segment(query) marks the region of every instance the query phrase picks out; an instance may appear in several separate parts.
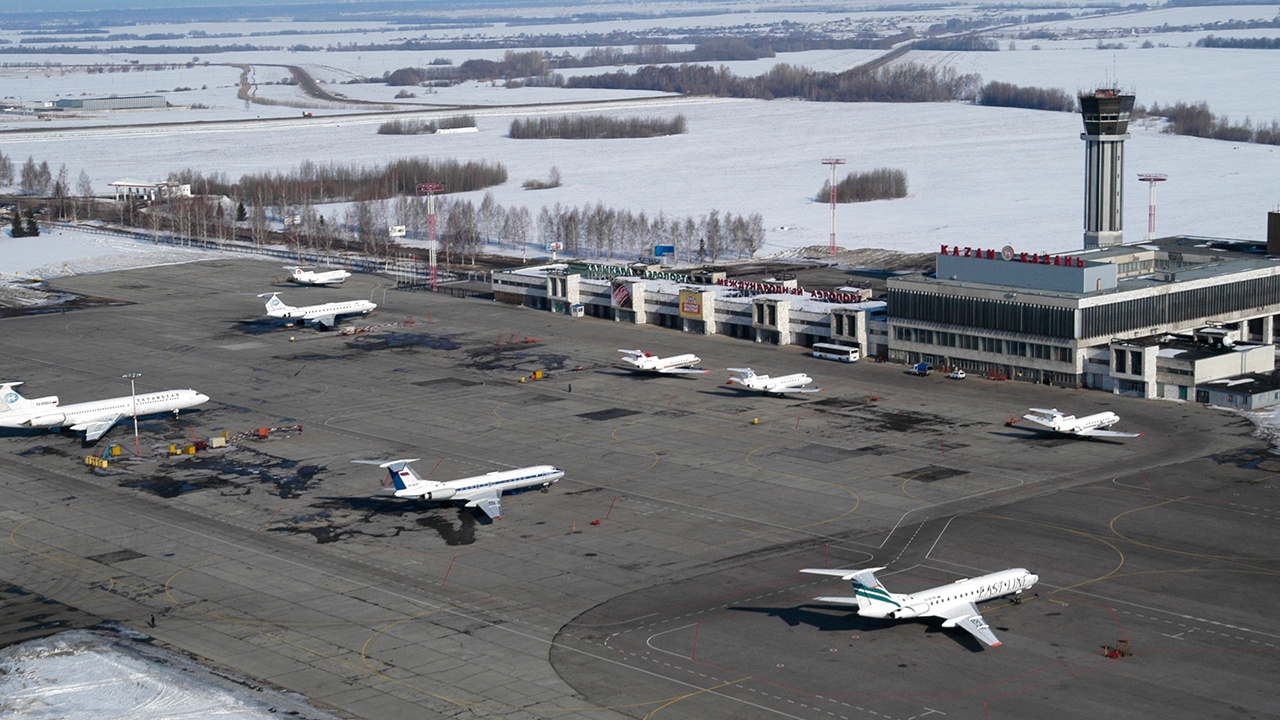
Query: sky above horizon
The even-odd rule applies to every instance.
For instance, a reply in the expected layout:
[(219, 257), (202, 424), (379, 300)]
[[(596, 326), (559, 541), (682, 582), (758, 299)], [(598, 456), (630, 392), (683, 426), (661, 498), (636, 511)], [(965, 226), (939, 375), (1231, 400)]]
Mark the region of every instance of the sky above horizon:
[[(151, 9), (195, 8), (225, 9), (302, 6), (307, 5), (337, 7), (348, 5), (354, 10), (371, 4), (354, 0), (43, 0), (37, 3), (0, 4), (0, 15), (60, 12), (90, 12)], [(595, 7), (602, 3), (583, 0), (432, 0), (425, 1), (390, 0), (371, 3), (375, 5), (398, 7), (415, 12), (441, 12), (463, 9), (502, 9), (568, 7), (588, 5)], [(720, 0), (682, 0), (687, 3), (716, 2)], [(656, 4), (666, 4), (660, 0)]]

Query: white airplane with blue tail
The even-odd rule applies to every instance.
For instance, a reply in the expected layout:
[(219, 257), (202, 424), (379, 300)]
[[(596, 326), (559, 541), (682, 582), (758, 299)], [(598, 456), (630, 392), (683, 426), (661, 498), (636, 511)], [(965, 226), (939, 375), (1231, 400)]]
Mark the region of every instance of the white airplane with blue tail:
[(334, 328), (340, 318), (368, 314), (378, 307), (375, 303), (364, 300), (354, 300), (299, 307), (289, 306), (280, 299), (277, 292), (258, 294), (258, 298), (266, 298), (265, 307), (267, 315), (273, 318), (295, 321), (299, 324), (312, 323), (322, 330)]
[(291, 270), (291, 281), (301, 285), (332, 285), (341, 284), (353, 274), (348, 271), (339, 269), (317, 271), (299, 266), (284, 266), (284, 269)]
[(952, 583), (909, 594), (890, 593), (876, 578), (874, 573), (885, 567), (862, 569), (801, 569), (803, 573), (835, 576), (852, 583), (855, 593), (853, 597), (829, 596), (814, 598), (818, 602), (857, 606), (857, 614), (864, 617), (892, 619), (905, 619), (921, 617), (944, 618), (943, 627), (959, 627), (989, 646), (998, 647), (1001, 643), (992, 632), (977, 608), (976, 603), (1011, 595), (1017, 603), (1023, 591), (1031, 588), (1038, 581), (1039, 577), (1023, 568), (1008, 569), (977, 577), (958, 580)]
[(441, 482), (424, 479), (410, 465), (419, 458), (386, 461), (358, 460), (352, 462), (377, 465), (387, 470), (397, 498), (419, 498), (430, 501), (449, 502), (462, 502), (466, 508), (480, 508), (490, 519), (499, 519), (501, 515), (501, 493), (541, 486), (543, 492), (565, 475), (564, 471), (549, 465), (534, 466)]
[(803, 387), (813, 382), (812, 378), (804, 373), (796, 373), (775, 377), (757, 374), (750, 368), (727, 368), (737, 375), (728, 379), (726, 384), (737, 389), (760, 392), (766, 395), (774, 394), (805, 393), (813, 393), (820, 392), (820, 388), (811, 388)]
[(34, 399), (26, 399), (13, 389), (22, 382), (0, 383), (0, 427), (15, 428), (64, 428), (85, 433), (85, 441), (90, 443), (99, 439), (119, 421), (130, 416), (144, 416), (173, 412), (176, 417), (179, 412), (208, 402), (209, 397), (192, 389), (174, 389), (65, 405), (60, 405), (57, 395)]

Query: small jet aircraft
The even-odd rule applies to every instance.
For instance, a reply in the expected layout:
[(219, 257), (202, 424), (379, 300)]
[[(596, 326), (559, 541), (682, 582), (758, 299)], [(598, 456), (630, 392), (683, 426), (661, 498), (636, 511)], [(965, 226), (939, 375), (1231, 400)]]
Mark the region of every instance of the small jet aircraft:
[(643, 372), (666, 374), (706, 374), (710, 370), (692, 367), (701, 362), (700, 358), (693, 354), (686, 353), (665, 358), (659, 357), (651, 353), (639, 350), (618, 349), (624, 356), (619, 360), (629, 365), (632, 369)]
[(364, 300), (354, 300), (299, 307), (289, 306), (279, 299), (277, 291), (257, 295), (261, 298), (267, 298), (265, 305), (267, 315), (271, 317), (298, 321), (300, 325), (309, 322), (314, 324), (321, 330), (330, 329), (335, 326), (339, 318), (360, 315), (366, 315), (378, 307), (375, 303)]
[(1121, 419), (1115, 413), (1107, 411), (1079, 418), (1072, 415), (1065, 415), (1056, 409), (1032, 408), (1023, 418), (1042, 426), (1053, 432), (1068, 435), (1087, 437), (1140, 437), (1141, 433), (1118, 432), (1105, 429), (1117, 423)]
[(890, 593), (880, 583), (873, 574), (884, 567), (863, 569), (801, 569), (803, 573), (835, 576), (853, 583), (855, 597), (817, 597), (817, 602), (851, 605), (857, 605), (857, 614), (865, 617), (895, 619), (906, 619), (920, 617), (944, 618), (943, 627), (960, 627), (988, 645), (996, 648), (1002, 644), (990, 630), (976, 606), (978, 602), (1012, 595), (1017, 603), (1023, 591), (1031, 588), (1040, 578), (1023, 568), (1007, 569), (978, 577), (964, 579), (911, 594)]
[(394, 496), (400, 498), (420, 498), (431, 501), (464, 501), (464, 507), (481, 509), (490, 519), (499, 519), (501, 515), (501, 496), (503, 492), (530, 488), (540, 486), (544, 492), (564, 475), (563, 471), (553, 466), (543, 465), (493, 472), (483, 475), (441, 482), (424, 479), (411, 467), (411, 463), (416, 462), (416, 458), (387, 461), (359, 460), (353, 462), (364, 464), (374, 464), (387, 469), (394, 488)]
[(293, 271), (290, 280), (301, 285), (334, 285), (343, 283), (352, 273), (341, 269), (321, 271), (307, 269), (300, 266), (284, 266), (285, 269)]
[(743, 390), (760, 392), (766, 395), (773, 394), (796, 393), (814, 393), (819, 392), (820, 388), (809, 388), (803, 387), (814, 381), (806, 373), (796, 373), (772, 378), (767, 375), (758, 375), (750, 368), (727, 368), (738, 376), (727, 379), (727, 384)]
[(191, 389), (161, 391), (60, 406), (56, 395), (32, 400), (23, 397), (14, 389), (20, 382), (0, 383), (0, 427), (15, 428), (63, 428), (85, 432), (85, 442), (96, 441), (121, 419), (134, 415), (141, 416), (172, 412), (177, 416), (180, 410), (188, 409), (209, 401), (208, 396)]

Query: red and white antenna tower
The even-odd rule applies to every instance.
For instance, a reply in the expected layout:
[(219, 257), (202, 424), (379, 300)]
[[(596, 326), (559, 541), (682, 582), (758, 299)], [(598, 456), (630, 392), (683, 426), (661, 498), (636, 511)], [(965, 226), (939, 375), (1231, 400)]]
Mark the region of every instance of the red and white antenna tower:
[(444, 184), (429, 182), (419, 182), (416, 187), (418, 193), (427, 195), (428, 204), (429, 240), (429, 279), (431, 291), (436, 291), (438, 282), (436, 240), (436, 217), (434, 197), (436, 193), (444, 191)]
[(1155, 234), (1156, 222), (1156, 185), (1167, 180), (1168, 175), (1160, 173), (1140, 173), (1138, 177), (1140, 181), (1147, 182), (1149, 186), (1149, 217), (1146, 241), (1150, 241)]
[(846, 163), (845, 159), (828, 158), (821, 160), (822, 164), (830, 166), (831, 170), (830, 191), (830, 248), (829, 252), (833, 257), (836, 253), (836, 215), (837, 193), (837, 167)]

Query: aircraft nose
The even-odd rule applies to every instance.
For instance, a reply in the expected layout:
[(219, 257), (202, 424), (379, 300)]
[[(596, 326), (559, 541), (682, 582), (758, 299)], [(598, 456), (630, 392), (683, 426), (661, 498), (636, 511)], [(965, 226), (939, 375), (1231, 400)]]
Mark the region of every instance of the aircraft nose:
[(1028, 573), (1027, 581), (1027, 586), (1034, 585), (1039, 580), (1039, 576), (1035, 574)]
[(196, 393), (196, 399), (197, 403), (202, 404), (210, 400), (209, 396), (202, 393)]

